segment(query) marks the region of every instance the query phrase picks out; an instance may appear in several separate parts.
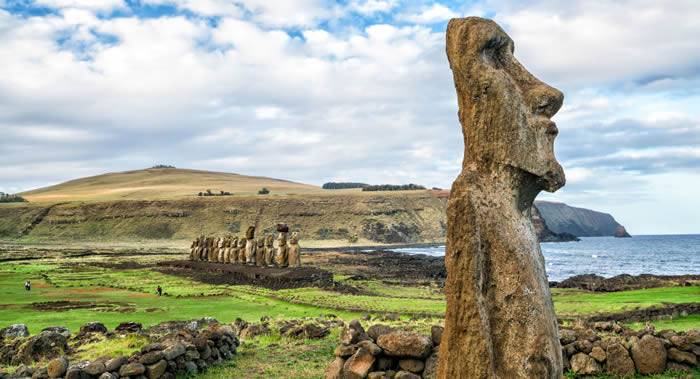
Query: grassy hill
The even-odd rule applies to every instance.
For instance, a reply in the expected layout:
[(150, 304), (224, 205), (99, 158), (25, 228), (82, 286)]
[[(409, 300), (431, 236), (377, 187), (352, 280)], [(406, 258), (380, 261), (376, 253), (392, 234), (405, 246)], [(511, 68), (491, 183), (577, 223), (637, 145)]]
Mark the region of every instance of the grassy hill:
[(235, 194), (255, 194), (263, 187), (268, 188), (272, 194), (305, 193), (322, 192), (320, 188), (316, 186), (272, 178), (196, 170), (171, 168), (154, 168), (148, 169), (105, 174), (73, 180), (56, 185), (25, 192), (20, 194), (31, 202), (105, 201), (116, 200), (145, 200), (190, 198), (209, 189), (213, 192), (226, 191)]

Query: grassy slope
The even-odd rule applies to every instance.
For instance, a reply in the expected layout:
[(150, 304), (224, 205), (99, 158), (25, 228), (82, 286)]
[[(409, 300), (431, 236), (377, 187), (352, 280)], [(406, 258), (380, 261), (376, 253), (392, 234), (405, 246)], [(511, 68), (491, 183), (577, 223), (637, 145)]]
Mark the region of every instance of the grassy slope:
[(52, 186), (24, 192), (21, 195), (31, 202), (99, 201), (120, 200), (145, 200), (182, 198), (195, 196), (199, 192), (210, 189), (214, 192), (227, 191), (236, 194), (254, 194), (263, 187), (267, 188), (273, 193), (305, 193), (322, 191), (319, 187), (295, 182), (264, 177), (248, 176), (230, 173), (224, 173), (185, 169), (147, 169), (106, 174), (78, 179)]

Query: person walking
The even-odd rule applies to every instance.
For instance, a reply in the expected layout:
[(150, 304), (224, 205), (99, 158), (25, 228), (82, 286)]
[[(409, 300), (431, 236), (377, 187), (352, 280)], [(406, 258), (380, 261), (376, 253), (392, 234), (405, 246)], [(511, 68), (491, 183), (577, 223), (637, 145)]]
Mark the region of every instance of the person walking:
[(158, 296), (162, 296), (162, 289), (160, 285), (158, 285), (156, 290), (158, 295)]
[(26, 291), (30, 291), (31, 289), (31, 284), (29, 280), (26, 280), (24, 286)]

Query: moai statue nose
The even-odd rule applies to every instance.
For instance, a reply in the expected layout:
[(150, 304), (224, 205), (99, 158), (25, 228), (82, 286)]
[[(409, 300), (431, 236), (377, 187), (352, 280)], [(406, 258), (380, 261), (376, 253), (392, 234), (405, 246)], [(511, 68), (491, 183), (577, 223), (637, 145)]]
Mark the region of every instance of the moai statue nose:
[(539, 115), (549, 118), (555, 115), (562, 106), (564, 97), (563, 93), (555, 88), (543, 83), (540, 83), (533, 87), (528, 91), (526, 100), (531, 110), (532, 114)]

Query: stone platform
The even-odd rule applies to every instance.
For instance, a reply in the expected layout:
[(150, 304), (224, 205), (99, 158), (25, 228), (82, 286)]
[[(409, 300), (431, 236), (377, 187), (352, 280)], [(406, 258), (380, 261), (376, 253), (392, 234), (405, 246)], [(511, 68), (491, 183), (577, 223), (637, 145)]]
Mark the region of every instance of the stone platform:
[(309, 287), (333, 287), (333, 276), (331, 272), (313, 267), (284, 268), (251, 266), (198, 261), (178, 260), (176, 261), (166, 261), (157, 263), (158, 271), (168, 274), (182, 276), (210, 284), (245, 284), (256, 285), (268, 288), (275, 289)]

